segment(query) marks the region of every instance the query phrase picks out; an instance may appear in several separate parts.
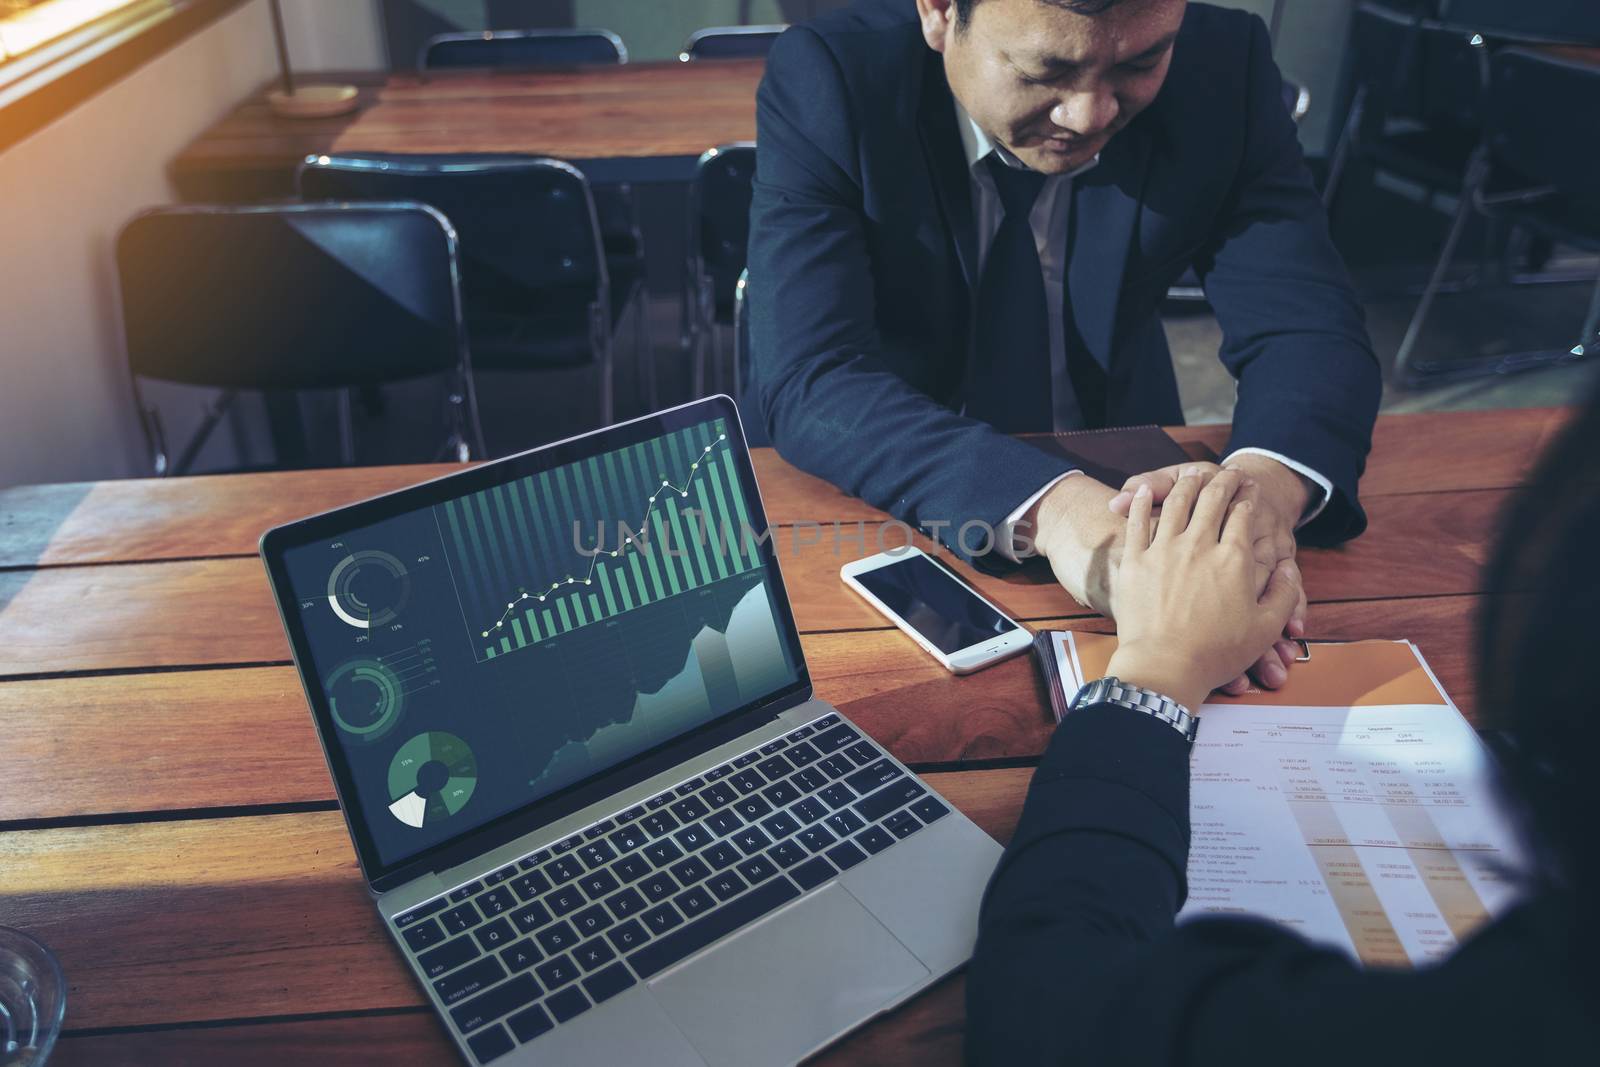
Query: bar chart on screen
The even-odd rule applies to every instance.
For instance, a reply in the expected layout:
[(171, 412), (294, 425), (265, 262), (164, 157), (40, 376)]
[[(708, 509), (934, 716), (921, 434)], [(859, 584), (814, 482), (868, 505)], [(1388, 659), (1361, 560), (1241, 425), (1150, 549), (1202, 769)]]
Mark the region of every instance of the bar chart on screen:
[(463, 621), (480, 663), (745, 573), (759, 567), (758, 547), (746, 535), (750, 515), (730, 451), (725, 423), (715, 420), (510, 482), (442, 504), (434, 510), (460, 599)]

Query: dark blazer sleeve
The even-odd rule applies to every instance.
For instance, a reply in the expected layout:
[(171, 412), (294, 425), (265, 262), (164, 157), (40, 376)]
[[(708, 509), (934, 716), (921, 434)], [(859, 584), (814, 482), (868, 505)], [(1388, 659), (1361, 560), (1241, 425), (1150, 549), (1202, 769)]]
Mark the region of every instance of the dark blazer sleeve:
[[(1051, 480), (1073, 468), (1068, 463), (958, 414), (915, 387), (885, 362), (876, 317), (876, 297), (858, 160), (863, 151), (840, 69), (826, 42), (807, 27), (796, 27), (776, 40), (757, 99), (758, 152), (749, 243), (752, 384), (771, 439), (785, 459), (913, 525), (943, 521), (942, 540), (962, 555), (958, 527), (974, 519), (997, 527), (1009, 513)], [(967, 546), (982, 548), (984, 539), (976, 530), (966, 537)]]
[(1169, 725), (1104, 704), (1075, 711), (1059, 726), (1031, 786), (1018, 828), (987, 889), (967, 985), (967, 1060), (978, 1065), (1082, 1064), (1097, 1067), (1246, 1067), (1252, 1065), (1449, 1064), (1566, 1062), (1539, 1056), (1571, 1044), (1594, 1049), (1593, 964), (1583, 961), (1577, 978), (1563, 971), (1562, 956), (1571, 940), (1570, 906), (1534, 903), (1515, 910), (1471, 938), (1445, 964), (1419, 971), (1362, 970), (1344, 955), (1257, 920), (1209, 919), (1173, 926), (1184, 897), (1188, 847), (1188, 747)]
[(1381, 373), (1365, 328), (1364, 316), (1341, 259), (1329, 237), (1325, 212), (1306, 169), (1293, 123), (1282, 103), (1280, 74), (1271, 57), (1267, 31), (1260, 19), (1252, 16), (1246, 112), (1249, 128), (1238, 176), (1208, 242), (1195, 259), (1198, 272), (1224, 333), (1220, 358), (1239, 383), (1230, 449), (1257, 447), (1274, 451), (1319, 472), (1333, 484), (1335, 494), (1323, 512), (1301, 532), (1312, 541), (1335, 542), (1359, 535), (1367, 524), (1356, 494), (1382, 392)]

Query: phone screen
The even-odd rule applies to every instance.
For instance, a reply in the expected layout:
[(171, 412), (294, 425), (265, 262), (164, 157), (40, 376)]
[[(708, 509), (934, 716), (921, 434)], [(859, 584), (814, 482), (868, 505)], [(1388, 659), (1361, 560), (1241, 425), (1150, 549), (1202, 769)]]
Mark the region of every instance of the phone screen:
[(939, 650), (948, 655), (993, 637), (1017, 629), (1016, 625), (978, 597), (960, 580), (924, 555), (910, 554), (902, 559), (856, 575), (856, 581)]

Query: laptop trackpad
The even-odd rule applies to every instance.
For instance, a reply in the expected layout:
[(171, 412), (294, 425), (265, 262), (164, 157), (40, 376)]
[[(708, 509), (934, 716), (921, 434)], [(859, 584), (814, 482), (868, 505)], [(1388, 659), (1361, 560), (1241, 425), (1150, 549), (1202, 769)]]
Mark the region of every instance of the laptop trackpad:
[(754, 926), (697, 959), (651, 983), (652, 990), (673, 1021), (710, 1064), (737, 1067), (762, 1064), (788, 1064), (872, 1015), (930, 973), (850, 892), (835, 884)]

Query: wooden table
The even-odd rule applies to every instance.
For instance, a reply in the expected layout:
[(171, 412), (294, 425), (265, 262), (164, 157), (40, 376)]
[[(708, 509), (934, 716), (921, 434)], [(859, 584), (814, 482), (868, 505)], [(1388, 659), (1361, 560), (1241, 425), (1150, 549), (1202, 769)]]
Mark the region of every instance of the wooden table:
[(346, 152), (435, 153), (526, 153), (552, 156), (576, 163), (595, 182), (674, 182), (690, 180), (697, 157), (713, 145), (755, 139), (755, 92), (764, 69), (764, 59), (691, 62), (655, 62), (556, 69), (533, 72), (457, 71), (303, 75), (304, 83), (330, 79), (358, 85), (360, 105), (354, 114), (331, 119), (303, 120), (278, 118), (267, 107), (262, 89), (192, 143), (172, 162), (172, 174), (181, 194), (188, 200), (238, 200), (293, 195), (293, 171), (307, 155)]
[[(60, 1063), (280, 1063), (300, 1055), (321, 1062), (453, 1062), (440, 1028), (380, 925), (357, 868), (254, 545), (266, 526), (440, 472), (440, 467), (406, 467), (28, 487), (0, 492), (0, 823), (0, 922), (30, 931), (59, 953), (71, 988)], [(842, 587), (839, 557), (804, 524), (871, 521), (882, 515), (761, 450), (755, 458), (816, 689), (929, 779), (992, 835), (1007, 840), (1050, 727), (1041, 686), (1027, 657), (963, 679), (950, 675)], [(1384, 417), (1363, 489), (1373, 526), (1345, 548), (1303, 553), (1314, 635), (1329, 638), (1390, 636), (1414, 638), (1467, 715), (1475, 708), (1468, 642), (1495, 516), (1567, 415), (1559, 409)], [(955, 977), (823, 1054), (826, 1063), (958, 1062), (962, 1026), (962, 979)], [(1099, 629), (1105, 625), (1036, 574), (995, 579), (956, 567), (1013, 614), (1034, 623)], [(1223, 427), (1175, 430), (1180, 441), (1221, 448)]]

